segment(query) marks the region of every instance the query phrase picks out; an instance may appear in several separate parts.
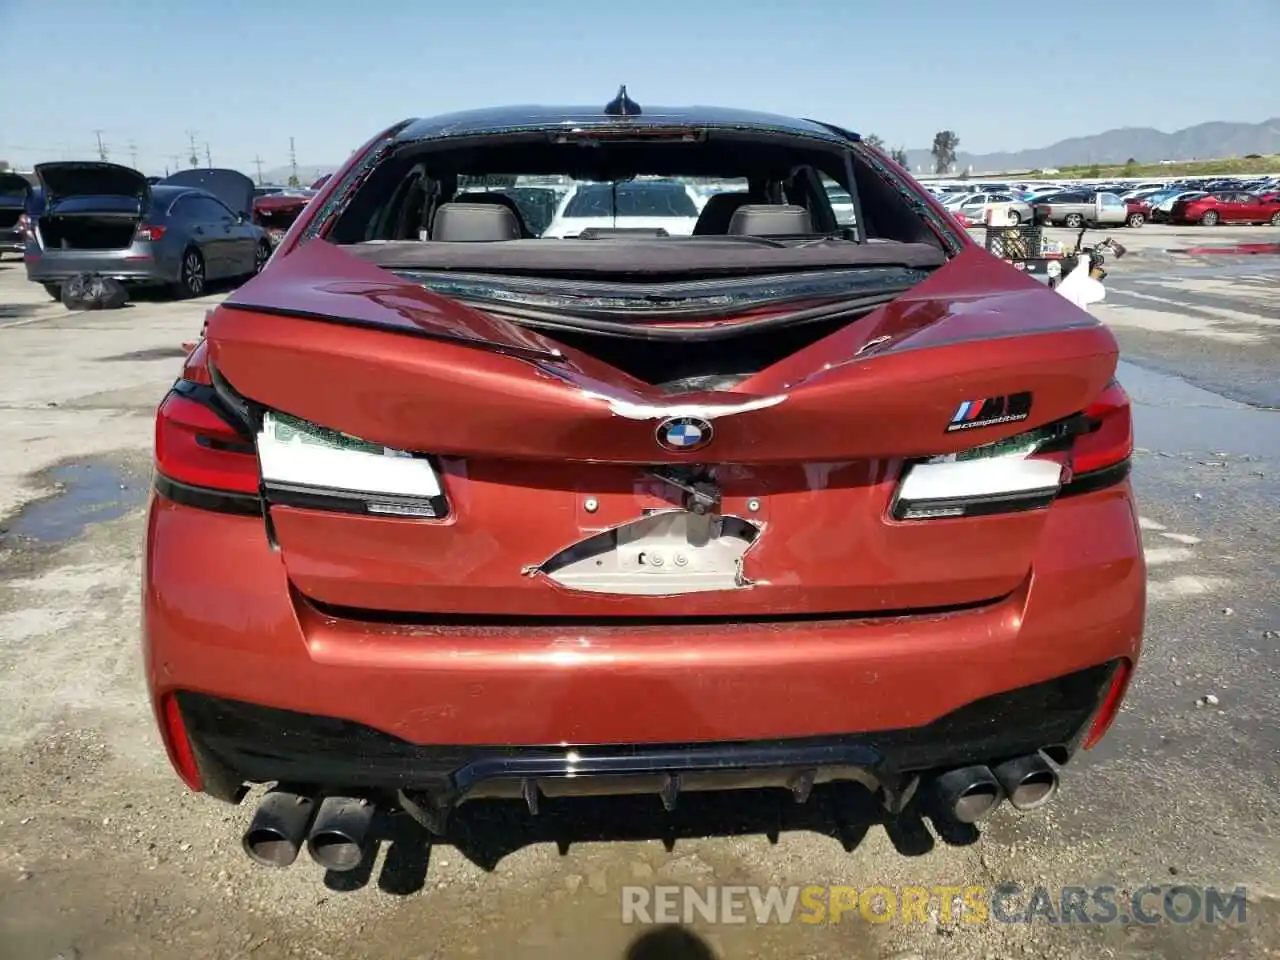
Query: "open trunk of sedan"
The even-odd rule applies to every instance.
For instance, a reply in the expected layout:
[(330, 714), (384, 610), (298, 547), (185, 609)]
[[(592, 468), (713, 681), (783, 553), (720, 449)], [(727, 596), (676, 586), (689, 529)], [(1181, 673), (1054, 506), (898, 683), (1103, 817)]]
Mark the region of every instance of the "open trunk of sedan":
[(257, 198), (253, 204), (253, 220), (266, 230), (269, 240), (273, 245), (279, 243), (310, 201), (310, 196), (277, 195)]
[(31, 184), (26, 178), (6, 171), (0, 171), (0, 231), (12, 230), (25, 211), (26, 204), (31, 192)]
[(142, 218), (138, 211), (122, 211), (82, 209), (72, 212), (47, 214), (39, 220), (39, 232), (44, 249), (106, 250), (127, 248), (131, 245)]
[(47, 250), (107, 250), (128, 248), (132, 243), (138, 227), (150, 205), (150, 185), (142, 174), (130, 168), (105, 162), (77, 161), (41, 164), (35, 168), (44, 190), (46, 210), (39, 219), (38, 233), (42, 247)]

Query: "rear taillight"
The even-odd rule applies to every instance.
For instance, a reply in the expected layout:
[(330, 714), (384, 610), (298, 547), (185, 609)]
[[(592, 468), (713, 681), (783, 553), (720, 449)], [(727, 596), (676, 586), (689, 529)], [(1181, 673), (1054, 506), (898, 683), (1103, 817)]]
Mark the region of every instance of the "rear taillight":
[(181, 379), (158, 408), (155, 427), (156, 485), (158, 492), (170, 499), (187, 505), (234, 513), (262, 513), (258, 461), (251, 431), (220, 401), (213, 387)]
[(166, 227), (158, 225), (148, 224), (141, 224), (137, 229), (135, 235), (135, 239), (139, 241), (158, 241), (163, 237), (166, 231)]
[(1087, 424), (1086, 431), (1076, 437), (1072, 446), (1070, 464), (1075, 477), (1127, 463), (1132, 456), (1134, 445), (1131, 405), (1128, 395), (1117, 381), (1112, 381), (1096, 401), (1083, 411)]
[(182, 379), (197, 384), (208, 386), (212, 386), (212, 381), (208, 369), (208, 354), (207, 341), (202, 330), (201, 337), (187, 352), (182, 374)]
[(448, 516), (449, 508), (440, 473), (433, 457), (385, 447), (288, 415), (266, 411), (257, 440), (264, 494), (268, 504), (420, 520), (439, 520)]
[(910, 521), (987, 515), (1048, 507), (1056, 498), (1098, 490), (1126, 479), (1134, 446), (1129, 397), (1114, 379), (1097, 399), (1081, 413), (1003, 440), (956, 453), (908, 463), (890, 509), (893, 519)]
[(20, 215), (16, 224), (16, 229), (25, 239), (29, 239), (33, 237), (33, 229), (30, 217), (26, 214)]

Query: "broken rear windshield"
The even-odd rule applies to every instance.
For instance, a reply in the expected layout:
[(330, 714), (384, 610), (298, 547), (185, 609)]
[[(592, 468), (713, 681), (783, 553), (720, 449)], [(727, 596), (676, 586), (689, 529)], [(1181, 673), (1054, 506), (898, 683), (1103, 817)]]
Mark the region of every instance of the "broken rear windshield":
[[(881, 259), (885, 252), (866, 247), (870, 240), (956, 251), (967, 241), (924, 200), (922, 188), (849, 142), (758, 129), (692, 129), (641, 138), (561, 141), (540, 130), (432, 138), (389, 146), (372, 155), (350, 191), (331, 198), (305, 233), (340, 245), (374, 243), (388, 245), (374, 255), (379, 263), (396, 267), (599, 274), (601, 257), (632, 270), (689, 273), (757, 272), (769, 260), (780, 269), (853, 266)], [(505, 206), (515, 218), (477, 210), (477, 204)], [(636, 247), (659, 236), (671, 242), (671, 249)], [(605, 246), (628, 245), (632, 256), (610, 254)], [(570, 247), (579, 238), (604, 242), (587, 248)], [(841, 210), (832, 209), (831, 188), (840, 191)]]

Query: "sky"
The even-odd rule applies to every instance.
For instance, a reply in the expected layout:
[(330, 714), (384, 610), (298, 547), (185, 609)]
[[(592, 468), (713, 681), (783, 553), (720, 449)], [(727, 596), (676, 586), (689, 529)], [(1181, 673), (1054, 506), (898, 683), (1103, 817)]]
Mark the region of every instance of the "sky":
[(1169, 131), (1211, 120), (1257, 122), (1280, 114), (1280, 75), (1275, 66), (1280, 0), (1219, 0), (1211, 5), (1179, 0), (1081, 0), (1052, 4), (978, 0), (649, 0), (583, 3), (566, 0), (488, 0), (482, 3), (387, 0), (218, 0), (212, 3), (177, 0), (0, 0), (0, 61), (11, 68), (0, 103), (0, 158), (21, 169), (47, 159), (97, 158), (97, 132), (112, 159), (155, 173), (186, 164), (192, 137), (202, 158), (251, 173), (288, 164), (292, 136), (300, 165), (336, 165), (380, 130), (403, 118), (502, 104), (606, 104), (623, 82), (640, 105), (715, 104), (811, 117), (884, 138), (886, 145), (928, 149), (937, 130), (955, 129), (963, 152), (1026, 149), (1122, 126), (1150, 126)]

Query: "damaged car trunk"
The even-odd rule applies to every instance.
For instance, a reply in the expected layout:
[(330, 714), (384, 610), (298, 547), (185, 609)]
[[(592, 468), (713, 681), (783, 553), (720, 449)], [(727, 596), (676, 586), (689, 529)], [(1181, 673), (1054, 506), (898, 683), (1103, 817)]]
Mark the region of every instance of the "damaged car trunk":
[[(681, 617), (756, 620), (942, 614), (1008, 596), (1025, 585), (1049, 504), (1070, 484), (1075, 438), (1098, 428), (1083, 413), (1114, 376), (1117, 346), (1105, 328), (1058, 296), (966, 243), (942, 217), (913, 205), (893, 176), (840, 141), (729, 130), (668, 132), (665, 138), (577, 143), (520, 134), (390, 151), (337, 209), (322, 210), (272, 268), (231, 295), (208, 319), (206, 351), (211, 385), (258, 457), (266, 523), (297, 593), (333, 617), (469, 623), (571, 621), (646, 623)], [(738, 177), (742, 186), (709, 199), (690, 238), (622, 230), (564, 240), (531, 236), (517, 209), (492, 195), (457, 194), (457, 178), (514, 170), (618, 183), (638, 174)], [(837, 226), (823, 178), (850, 189), (859, 227)]]

